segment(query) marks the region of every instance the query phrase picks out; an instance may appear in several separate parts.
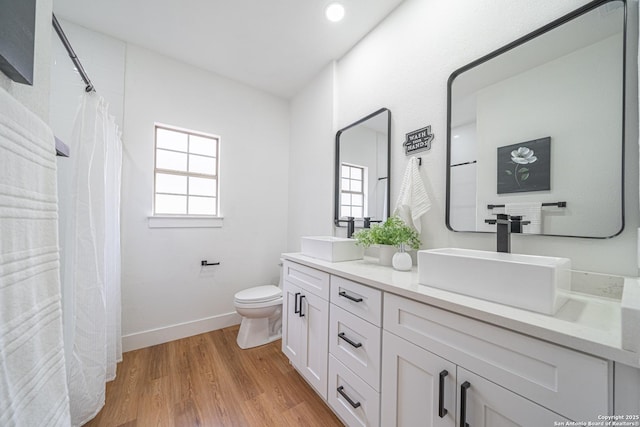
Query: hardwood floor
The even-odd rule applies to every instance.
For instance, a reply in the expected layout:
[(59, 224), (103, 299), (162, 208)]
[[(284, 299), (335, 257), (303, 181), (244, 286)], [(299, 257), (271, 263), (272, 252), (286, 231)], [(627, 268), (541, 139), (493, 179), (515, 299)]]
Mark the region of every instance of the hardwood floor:
[(220, 330), (126, 353), (118, 366), (116, 379), (106, 385), (106, 405), (97, 416), (84, 426), (126, 427), (171, 426), (179, 427), (212, 426), (318, 426), (326, 427), (343, 425), (321, 399), (293, 368), (280, 350), (281, 341), (242, 351), (235, 342), (238, 325)]

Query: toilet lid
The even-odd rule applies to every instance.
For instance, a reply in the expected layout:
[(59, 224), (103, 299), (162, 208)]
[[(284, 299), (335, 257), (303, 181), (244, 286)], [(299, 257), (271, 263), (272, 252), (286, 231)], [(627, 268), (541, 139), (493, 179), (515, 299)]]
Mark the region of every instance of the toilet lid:
[(272, 300), (279, 298), (282, 294), (281, 289), (275, 286), (271, 285), (267, 285), (265, 286), (260, 286), (247, 289), (241, 291), (235, 294), (235, 300), (241, 302), (251, 303), (264, 302)]

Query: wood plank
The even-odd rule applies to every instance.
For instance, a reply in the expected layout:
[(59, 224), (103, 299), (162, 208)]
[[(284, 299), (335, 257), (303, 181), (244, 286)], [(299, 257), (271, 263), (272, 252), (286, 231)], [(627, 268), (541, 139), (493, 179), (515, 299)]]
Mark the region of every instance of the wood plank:
[(257, 348), (242, 350), (235, 343), (239, 326), (232, 327), (126, 353), (118, 367), (116, 379), (106, 385), (106, 404), (99, 414), (85, 426), (89, 427), (138, 426), (173, 427), (190, 426), (241, 426), (245, 427), (282, 426), (342, 426), (341, 422), (291, 365), (280, 349), (281, 340)]

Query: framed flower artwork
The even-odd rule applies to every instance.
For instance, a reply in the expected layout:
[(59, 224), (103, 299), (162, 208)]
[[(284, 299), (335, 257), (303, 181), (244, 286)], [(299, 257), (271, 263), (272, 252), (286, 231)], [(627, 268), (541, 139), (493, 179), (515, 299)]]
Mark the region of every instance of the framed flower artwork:
[(550, 149), (551, 137), (547, 137), (510, 145), (497, 148), (497, 194), (550, 190)]

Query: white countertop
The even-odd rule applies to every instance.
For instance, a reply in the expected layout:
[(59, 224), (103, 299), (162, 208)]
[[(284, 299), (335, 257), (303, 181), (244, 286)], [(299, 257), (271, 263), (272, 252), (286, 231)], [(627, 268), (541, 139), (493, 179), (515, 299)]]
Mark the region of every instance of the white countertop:
[[(601, 297), (584, 293), (571, 292), (567, 303), (553, 316), (545, 315), (447, 291), (419, 284), (416, 266), (408, 272), (397, 271), (390, 267), (377, 265), (377, 259), (367, 257), (363, 260), (332, 263), (297, 253), (286, 253), (281, 256), (285, 259), (308, 266), (388, 292), (438, 307), (446, 310), (528, 335), (576, 350), (635, 367), (640, 367), (640, 354), (622, 349), (621, 308), (620, 299)], [(625, 281), (637, 281), (637, 278), (626, 278)]]

